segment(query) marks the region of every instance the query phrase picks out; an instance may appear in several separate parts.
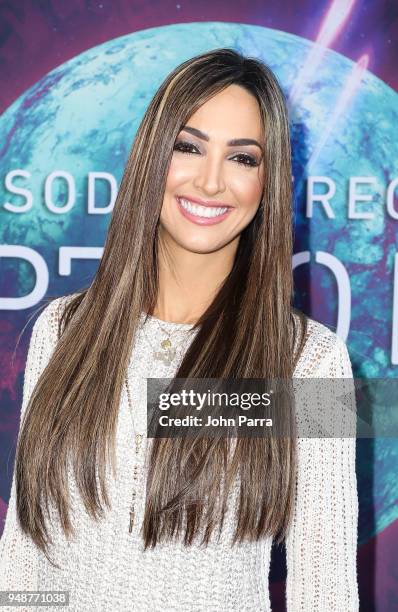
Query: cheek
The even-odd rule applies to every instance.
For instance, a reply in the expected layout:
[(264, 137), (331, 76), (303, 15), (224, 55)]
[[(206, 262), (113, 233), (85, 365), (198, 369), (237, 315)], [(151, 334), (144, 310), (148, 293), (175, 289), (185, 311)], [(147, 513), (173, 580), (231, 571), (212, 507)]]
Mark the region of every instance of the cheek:
[(193, 173), (193, 166), (191, 165), (175, 159), (171, 161), (169, 168), (166, 184), (166, 191), (173, 191), (175, 187), (176, 187), (185, 181), (191, 178)]
[(239, 204), (244, 207), (253, 208), (258, 206), (263, 192), (263, 184), (260, 176), (256, 174), (251, 176), (245, 176), (244, 174), (239, 176), (235, 175), (232, 189)]

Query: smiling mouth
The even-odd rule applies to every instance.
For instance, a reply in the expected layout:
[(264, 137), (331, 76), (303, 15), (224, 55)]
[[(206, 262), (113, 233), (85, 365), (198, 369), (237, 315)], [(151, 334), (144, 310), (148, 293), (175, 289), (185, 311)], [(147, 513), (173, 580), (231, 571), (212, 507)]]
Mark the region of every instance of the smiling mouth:
[(178, 200), (182, 208), (192, 215), (199, 217), (206, 218), (215, 218), (224, 215), (231, 207), (223, 207), (205, 206), (195, 203), (183, 198), (177, 197)]

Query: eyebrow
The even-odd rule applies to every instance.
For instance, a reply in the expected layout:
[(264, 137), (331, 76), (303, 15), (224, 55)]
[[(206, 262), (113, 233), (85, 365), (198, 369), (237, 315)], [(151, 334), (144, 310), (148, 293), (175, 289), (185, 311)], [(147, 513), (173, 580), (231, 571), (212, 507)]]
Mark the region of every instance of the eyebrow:
[[(257, 140), (248, 138), (241, 138), (239, 139), (234, 139), (227, 141), (227, 146), (238, 146), (255, 145), (259, 147), (262, 152), (263, 148)], [(198, 129), (189, 126), (183, 125), (180, 129), (190, 133), (205, 141), (209, 141), (209, 136), (203, 132)]]

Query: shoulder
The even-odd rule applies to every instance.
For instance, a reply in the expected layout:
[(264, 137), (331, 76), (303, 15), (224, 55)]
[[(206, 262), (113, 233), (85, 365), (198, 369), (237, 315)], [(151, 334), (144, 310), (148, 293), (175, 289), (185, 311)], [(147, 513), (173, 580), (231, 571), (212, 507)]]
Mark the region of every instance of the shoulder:
[(42, 309), (33, 326), (32, 333), (32, 339), (39, 337), (45, 337), (51, 344), (55, 344), (58, 338), (58, 324), (62, 313), (65, 307), (78, 293), (74, 293), (53, 298), (47, 298)]
[(34, 312), (35, 316), (38, 310), (41, 310), (33, 326), (28, 348), (24, 372), (23, 397), (21, 411), (21, 417), (25, 412), (29, 399), (38, 380), (50, 359), (57, 344), (58, 338), (58, 324), (59, 318), (63, 309), (68, 302), (75, 294), (53, 298), (47, 298), (44, 304)]
[(338, 376), (352, 375), (349, 355), (346, 343), (335, 332), (325, 325), (306, 315), (307, 323), (307, 331), (305, 343), (301, 354), (298, 360), (295, 371), (294, 376), (300, 377), (327, 376)]

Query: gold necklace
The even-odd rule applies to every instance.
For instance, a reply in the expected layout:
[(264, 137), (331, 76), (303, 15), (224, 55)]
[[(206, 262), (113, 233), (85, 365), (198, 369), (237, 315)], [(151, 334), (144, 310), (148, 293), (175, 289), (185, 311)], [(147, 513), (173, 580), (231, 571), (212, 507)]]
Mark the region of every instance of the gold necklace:
[[(133, 486), (132, 497), (129, 514), (130, 516), (129, 529), (129, 533), (131, 533), (133, 529), (135, 516), (135, 508), (137, 489), (137, 485), (139, 477), (139, 467), (137, 461), (138, 456), (143, 439), (143, 434), (136, 433), (134, 438), (135, 444), (135, 464), (133, 470)], [(131, 398), (130, 393), (127, 376), (125, 376), (125, 383), (126, 387), (128, 404), (131, 417), (134, 429), (134, 421)]]
[[(136, 433), (134, 437), (135, 451), (135, 462), (133, 470), (133, 487), (132, 496), (129, 514), (130, 515), (129, 528), (129, 533), (132, 533), (135, 517), (135, 508), (137, 492), (137, 486), (139, 478), (139, 466), (137, 463), (139, 453), (144, 436), (143, 434)], [(180, 342), (173, 347), (170, 338), (171, 333), (169, 333), (161, 327), (159, 323), (154, 318), (161, 330), (168, 335), (168, 339), (161, 342), (161, 346), (164, 352), (162, 353), (154, 349), (144, 329), (144, 333), (149, 343), (153, 350), (153, 358), (162, 360), (166, 365), (170, 365), (176, 354), (176, 348), (182, 344), (186, 339), (186, 334)], [(125, 383), (127, 395), (127, 399), (133, 427), (135, 429), (132, 404), (127, 374), (125, 377)]]
[[(169, 331), (162, 327), (156, 318), (152, 317), (161, 331), (168, 337), (160, 341), (161, 350), (155, 348), (149, 338), (145, 330), (145, 325), (143, 329), (145, 336), (152, 349), (152, 355), (153, 359), (163, 362), (166, 366), (169, 366), (175, 358), (177, 353), (177, 348), (185, 342), (189, 334), (193, 330), (189, 328), (187, 330), (185, 327), (175, 328), (169, 332)], [(180, 341), (173, 345), (171, 337), (176, 331), (185, 333)], [(181, 324), (181, 326), (185, 326), (185, 324)]]

